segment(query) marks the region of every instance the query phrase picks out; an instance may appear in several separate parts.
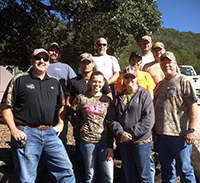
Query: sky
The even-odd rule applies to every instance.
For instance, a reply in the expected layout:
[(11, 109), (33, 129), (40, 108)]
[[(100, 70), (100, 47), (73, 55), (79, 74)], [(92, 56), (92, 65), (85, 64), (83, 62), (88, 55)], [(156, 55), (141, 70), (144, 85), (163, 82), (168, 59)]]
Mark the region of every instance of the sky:
[(191, 31), (194, 33), (200, 33), (200, 0), (157, 0), (158, 8), (159, 11), (162, 12), (162, 17), (161, 21), (163, 22), (162, 26), (166, 28), (172, 28), (181, 32), (186, 32)]

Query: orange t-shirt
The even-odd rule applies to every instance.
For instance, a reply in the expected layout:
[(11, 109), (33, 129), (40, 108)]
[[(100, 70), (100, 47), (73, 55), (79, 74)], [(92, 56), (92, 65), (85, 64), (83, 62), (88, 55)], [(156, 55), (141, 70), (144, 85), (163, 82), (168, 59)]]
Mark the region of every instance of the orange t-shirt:
[[(155, 84), (150, 74), (146, 72), (142, 71), (138, 71), (137, 74), (137, 80), (140, 86), (144, 87), (144, 88), (148, 90), (146, 91), (151, 91), (155, 88)], [(123, 91), (123, 90), (127, 88), (123, 85), (123, 74), (121, 74), (118, 78), (115, 86), (115, 90), (119, 93)]]

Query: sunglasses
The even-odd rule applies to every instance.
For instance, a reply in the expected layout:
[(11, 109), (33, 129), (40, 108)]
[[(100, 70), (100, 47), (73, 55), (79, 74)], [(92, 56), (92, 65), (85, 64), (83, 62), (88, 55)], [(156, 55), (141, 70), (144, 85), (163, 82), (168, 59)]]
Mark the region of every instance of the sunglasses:
[(47, 57), (42, 57), (37, 55), (33, 57), (37, 60), (39, 60), (43, 59), (43, 61), (48, 62), (49, 60), (49, 58)]
[(103, 46), (104, 47), (108, 45), (106, 44), (96, 44), (99, 46)]

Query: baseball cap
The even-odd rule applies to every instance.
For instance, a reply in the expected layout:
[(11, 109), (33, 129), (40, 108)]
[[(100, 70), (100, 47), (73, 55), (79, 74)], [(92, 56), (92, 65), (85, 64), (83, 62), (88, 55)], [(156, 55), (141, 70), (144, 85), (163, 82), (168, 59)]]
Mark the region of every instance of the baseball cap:
[(50, 56), (47, 50), (46, 50), (42, 48), (38, 48), (40, 49), (35, 49), (32, 56), (33, 57), (39, 54), (40, 53), (46, 53), (48, 56), (49, 58)]
[(54, 42), (52, 42), (51, 44), (50, 42), (48, 49), (49, 49), (54, 46), (55, 47), (59, 50), (60, 50), (60, 47), (58, 43)]
[(150, 42), (152, 42), (152, 40), (150, 36), (145, 35), (145, 36), (142, 37), (141, 40), (142, 41), (146, 40)]
[(176, 60), (176, 59), (173, 53), (169, 51), (167, 51), (163, 54), (162, 54), (160, 59), (162, 62), (162, 59), (166, 57), (167, 58), (171, 60)]
[(141, 59), (142, 57), (142, 53), (139, 51), (133, 51), (130, 56), (130, 58), (136, 56), (140, 57)]
[(135, 77), (137, 77), (137, 70), (133, 67), (129, 65), (130, 66), (128, 66), (124, 68), (124, 72), (123, 77), (124, 77), (129, 74), (130, 76), (130, 74), (134, 76)]
[(92, 62), (93, 62), (93, 58), (91, 54), (89, 53), (82, 53), (80, 56), (80, 61), (88, 60)]
[(164, 44), (161, 42), (156, 42), (153, 47), (152, 49), (160, 48), (163, 49), (165, 48)]

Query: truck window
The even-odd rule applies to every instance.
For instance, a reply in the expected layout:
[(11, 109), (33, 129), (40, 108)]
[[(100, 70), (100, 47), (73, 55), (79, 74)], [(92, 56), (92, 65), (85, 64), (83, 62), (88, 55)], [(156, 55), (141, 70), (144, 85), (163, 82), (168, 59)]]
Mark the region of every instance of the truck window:
[(188, 76), (195, 75), (195, 74), (191, 68), (187, 67), (181, 67), (179, 68), (181, 73)]

